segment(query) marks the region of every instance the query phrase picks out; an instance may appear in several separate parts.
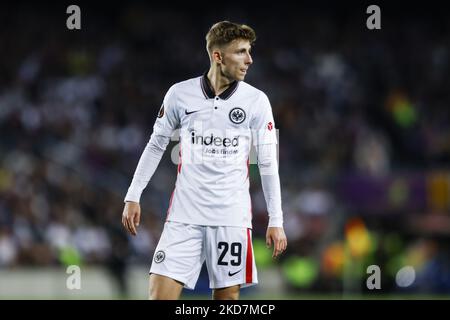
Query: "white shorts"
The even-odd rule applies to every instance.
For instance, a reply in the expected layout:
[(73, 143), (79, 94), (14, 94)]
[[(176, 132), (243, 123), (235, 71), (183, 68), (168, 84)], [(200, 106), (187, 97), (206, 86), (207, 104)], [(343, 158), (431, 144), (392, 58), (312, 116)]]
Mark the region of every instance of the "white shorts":
[(237, 285), (244, 287), (257, 284), (257, 273), (253, 250), (251, 229), (239, 227), (207, 226), (194, 225), (168, 221), (165, 225), (154, 255), (150, 273), (167, 276), (184, 284), (184, 288), (194, 289), (196, 284), (203, 264), (206, 259), (206, 264), (210, 281), (209, 285), (211, 289), (222, 288)]

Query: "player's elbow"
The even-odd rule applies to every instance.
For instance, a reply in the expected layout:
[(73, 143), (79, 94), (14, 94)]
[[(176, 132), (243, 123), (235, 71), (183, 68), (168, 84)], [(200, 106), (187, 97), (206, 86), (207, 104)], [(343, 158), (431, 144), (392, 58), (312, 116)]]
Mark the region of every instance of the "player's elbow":
[(268, 159), (264, 161), (258, 161), (258, 165), (260, 173), (260, 175), (272, 175), (277, 174), (278, 170), (278, 166), (276, 161), (273, 159)]
[(152, 135), (147, 145), (147, 148), (153, 151), (158, 152), (164, 152), (166, 148), (170, 141), (170, 138), (164, 136), (152, 134)]

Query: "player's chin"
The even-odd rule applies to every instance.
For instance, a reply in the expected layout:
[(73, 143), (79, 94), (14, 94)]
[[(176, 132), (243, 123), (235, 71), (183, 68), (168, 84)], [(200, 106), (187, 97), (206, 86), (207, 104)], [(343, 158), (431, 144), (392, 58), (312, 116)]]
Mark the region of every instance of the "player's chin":
[(239, 81), (243, 81), (245, 79), (246, 73), (240, 72), (239, 71), (237, 75), (236, 73), (235, 79)]

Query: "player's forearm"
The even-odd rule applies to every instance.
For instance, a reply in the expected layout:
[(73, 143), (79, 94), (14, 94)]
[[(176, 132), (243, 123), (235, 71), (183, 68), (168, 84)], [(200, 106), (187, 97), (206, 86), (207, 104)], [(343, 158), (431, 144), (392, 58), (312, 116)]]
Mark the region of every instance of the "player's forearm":
[(170, 138), (163, 136), (151, 134), (152, 135), (141, 156), (134, 174), (131, 184), (125, 197), (125, 201), (131, 201), (139, 203), (142, 192), (148, 184), (156, 169), (169, 142)]
[(278, 165), (276, 157), (276, 144), (270, 144), (268, 145), (262, 145), (258, 146), (258, 162), (261, 178), (262, 187), (266, 203), (269, 216), (269, 227), (283, 227), (283, 214), (281, 204), (281, 189), (278, 171)]
[(283, 214), (281, 206), (281, 197), (280, 182), (278, 174), (276, 175), (261, 175), (261, 179), (264, 196), (266, 201), (267, 209), (269, 216), (269, 227), (283, 227)]

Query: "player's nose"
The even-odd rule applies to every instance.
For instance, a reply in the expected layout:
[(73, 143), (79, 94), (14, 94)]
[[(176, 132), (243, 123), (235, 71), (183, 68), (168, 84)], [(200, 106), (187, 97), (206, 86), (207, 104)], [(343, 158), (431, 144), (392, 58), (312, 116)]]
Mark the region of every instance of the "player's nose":
[(251, 55), (248, 53), (246, 59), (245, 64), (247, 65), (251, 65), (253, 62)]

